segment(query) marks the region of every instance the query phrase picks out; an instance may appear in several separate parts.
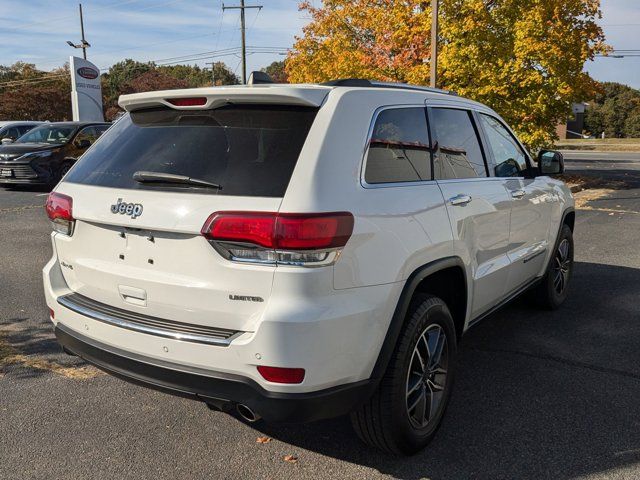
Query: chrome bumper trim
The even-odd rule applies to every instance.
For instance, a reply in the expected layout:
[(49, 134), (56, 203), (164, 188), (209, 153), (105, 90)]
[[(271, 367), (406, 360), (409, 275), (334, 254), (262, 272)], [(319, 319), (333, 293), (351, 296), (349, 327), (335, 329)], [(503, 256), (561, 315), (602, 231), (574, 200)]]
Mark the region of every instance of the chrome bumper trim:
[(232, 341), (244, 332), (184, 323), (149, 316), (107, 305), (75, 293), (58, 297), (57, 302), (61, 305), (79, 314), (110, 325), (138, 332), (171, 339), (220, 346), (229, 346)]

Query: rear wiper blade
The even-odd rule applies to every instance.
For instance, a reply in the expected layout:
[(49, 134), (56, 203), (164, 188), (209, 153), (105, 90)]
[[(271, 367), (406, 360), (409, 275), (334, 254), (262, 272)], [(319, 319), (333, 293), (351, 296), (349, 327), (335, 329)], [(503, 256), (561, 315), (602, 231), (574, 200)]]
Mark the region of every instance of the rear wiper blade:
[(144, 171), (138, 171), (133, 174), (134, 180), (140, 183), (153, 183), (176, 184), (189, 185), (209, 188), (213, 188), (219, 190), (223, 189), (221, 185), (204, 180), (181, 175), (158, 172)]

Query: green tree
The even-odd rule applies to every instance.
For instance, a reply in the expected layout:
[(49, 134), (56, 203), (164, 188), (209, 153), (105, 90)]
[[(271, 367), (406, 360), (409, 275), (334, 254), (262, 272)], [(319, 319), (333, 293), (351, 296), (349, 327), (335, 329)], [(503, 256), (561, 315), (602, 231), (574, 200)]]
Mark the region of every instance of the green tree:
[[(211, 71), (208, 72), (211, 77), (215, 77), (215, 86), (230, 85), (236, 85), (240, 84), (240, 78), (232, 71), (229, 68), (225, 63), (221, 62), (215, 62), (213, 66), (213, 75)], [(205, 86), (211, 86), (211, 78), (209, 82)]]
[(640, 138), (640, 111), (635, 110), (632, 114), (630, 114), (627, 118), (625, 122), (624, 131), (624, 136), (628, 138)]
[(146, 63), (140, 62), (130, 59), (125, 60), (112, 65), (106, 73), (102, 74), (101, 79), (103, 98), (103, 104), (106, 110), (117, 106), (117, 102), (123, 87), (126, 83), (147, 72), (155, 68), (154, 63)]
[(639, 136), (634, 128), (635, 120), (630, 120), (640, 113), (640, 91), (619, 83), (605, 82), (602, 86), (601, 92), (594, 97), (590, 104), (585, 116), (585, 129), (598, 137), (603, 131), (607, 137), (619, 138), (633, 136)]
[(261, 70), (266, 73), (277, 83), (289, 83), (289, 79), (286, 70), (286, 66), (285, 61), (275, 61), (266, 67)]
[(172, 65), (170, 66), (161, 66), (157, 67), (158, 71), (162, 72), (162, 73), (185, 82), (188, 88), (202, 87), (210, 84), (211, 77), (210, 73), (196, 65), (193, 66), (189, 65)]

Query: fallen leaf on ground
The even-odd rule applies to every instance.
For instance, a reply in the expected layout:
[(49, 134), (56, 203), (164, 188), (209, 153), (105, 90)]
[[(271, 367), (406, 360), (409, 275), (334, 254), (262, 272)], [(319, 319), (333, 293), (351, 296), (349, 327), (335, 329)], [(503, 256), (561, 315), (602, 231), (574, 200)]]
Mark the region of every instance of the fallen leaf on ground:
[(282, 459), (286, 462), (291, 463), (297, 463), (298, 459), (298, 457), (293, 455), (287, 455)]
[(264, 444), (269, 443), (272, 439), (272, 438), (264, 436), (260, 437), (257, 437), (256, 442), (257, 443)]

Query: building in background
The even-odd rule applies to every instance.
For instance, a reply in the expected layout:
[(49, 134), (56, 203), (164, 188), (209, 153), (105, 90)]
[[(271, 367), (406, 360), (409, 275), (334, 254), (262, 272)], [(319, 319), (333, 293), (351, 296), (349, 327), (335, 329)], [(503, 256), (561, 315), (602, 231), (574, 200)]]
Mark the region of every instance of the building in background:
[(575, 139), (584, 138), (583, 132), (584, 130), (584, 126), (585, 112), (589, 105), (590, 104), (582, 102), (572, 104), (572, 116), (568, 118), (566, 123), (560, 124), (557, 127), (556, 132), (560, 140), (569, 139)]

